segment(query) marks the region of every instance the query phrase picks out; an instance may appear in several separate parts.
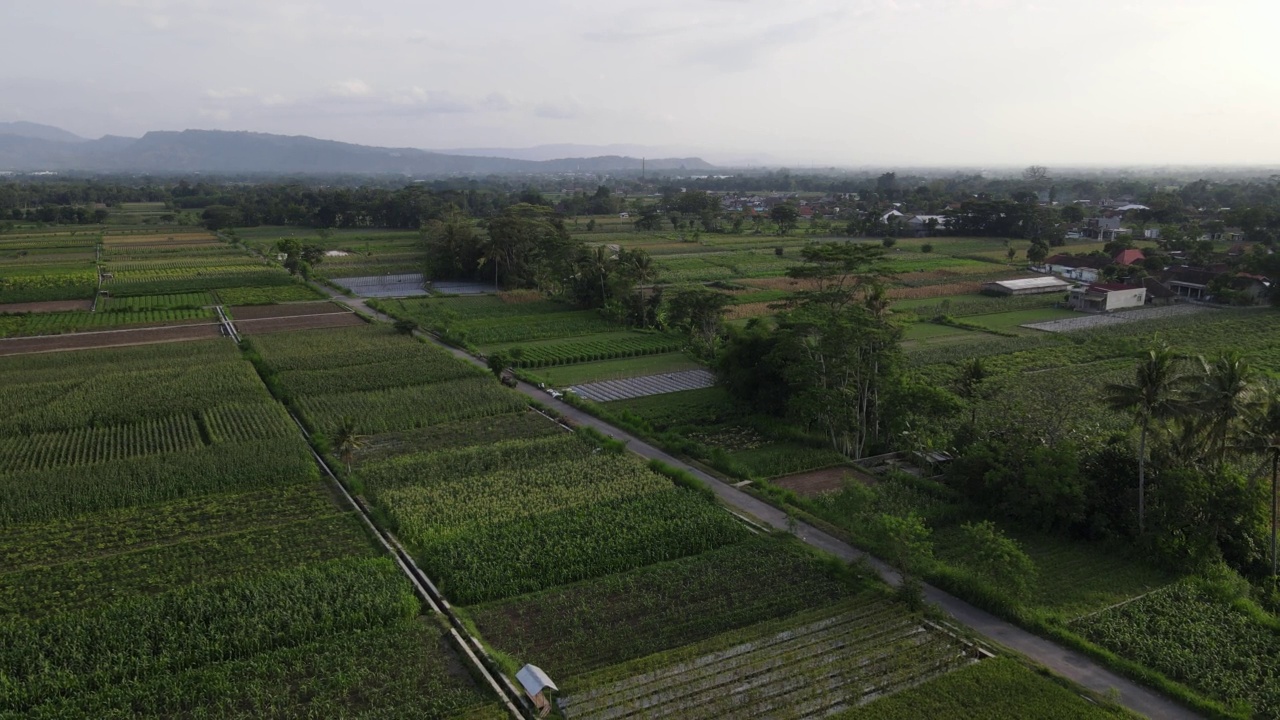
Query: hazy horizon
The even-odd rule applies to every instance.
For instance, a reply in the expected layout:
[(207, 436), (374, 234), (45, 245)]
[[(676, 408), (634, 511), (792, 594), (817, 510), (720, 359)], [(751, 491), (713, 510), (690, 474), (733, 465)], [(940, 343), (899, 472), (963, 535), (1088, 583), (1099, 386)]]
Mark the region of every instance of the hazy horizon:
[(1265, 92), (1280, 80), (1280, 47), (1267, 37), (1280, 19), (1280, 7), (1255, 0), (1215, 4), (1201, 0), (1054, 3), (1011, 0), (799, 1), (783, 5), (756, 0), (626, 1), (612, 4), (488, 2), (438, 7), (400, 0), (355, 7), (332, 0), (263, 3), (244, 0), (45, 0), (8, 19), (9, 40), (0, 52), (1, 120), (50, 124), (89, 138), (191, 128), (303, 135), (369, 145), (425, 148), (525, 148), (551, 144), (643, 145), (720, 162), (751, 159), (777, 164), (819, 166), (1013, 167), (1035, 163), (1053, 166), (1263, 166), (1280, 164), (1280, 102)]

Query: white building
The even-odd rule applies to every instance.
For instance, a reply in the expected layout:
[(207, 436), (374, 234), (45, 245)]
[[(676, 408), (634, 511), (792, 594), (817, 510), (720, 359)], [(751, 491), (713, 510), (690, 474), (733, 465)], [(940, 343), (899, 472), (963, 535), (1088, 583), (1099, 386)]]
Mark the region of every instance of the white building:
[(1121, 284), (1101, 284), (1096, 283), (1086, 286), (1078, 286), (1071, 289), (1069, 303), (1073, 309), (1090, 312), (1108, 312), (1125, 308), (1142, 307), (1146, 300), (1146, 288), (1129, 286)]

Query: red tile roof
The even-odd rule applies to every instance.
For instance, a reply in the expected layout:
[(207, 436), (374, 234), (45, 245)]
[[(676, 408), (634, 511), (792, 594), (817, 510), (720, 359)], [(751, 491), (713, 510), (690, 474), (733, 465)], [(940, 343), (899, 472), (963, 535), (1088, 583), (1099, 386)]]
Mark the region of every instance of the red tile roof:
[(1114, 256), (1113, 260), (1116, 264), (1123, 265), (1130, 265), (1145, 259), (1144, 253), (1139, 249), (1130, 248), (1122, 251)]

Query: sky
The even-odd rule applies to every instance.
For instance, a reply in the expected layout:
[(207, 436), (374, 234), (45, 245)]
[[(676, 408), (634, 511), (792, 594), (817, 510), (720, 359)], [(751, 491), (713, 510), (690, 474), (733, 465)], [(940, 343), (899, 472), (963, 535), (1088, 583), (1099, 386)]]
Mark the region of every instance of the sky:
[(0, 49), (0, 121), (26, 120), (54, 125), (88, 137), (198, 128), (304, 135), (372, 145), (428, 148), (525, 147), (551, 143), (633, 143), (722, 162), (753, 157), (793, 165), (973, 165), (1280, 164), (1280, 4), (1272, 0), (567, 0), (365, 0), (6, 0)]

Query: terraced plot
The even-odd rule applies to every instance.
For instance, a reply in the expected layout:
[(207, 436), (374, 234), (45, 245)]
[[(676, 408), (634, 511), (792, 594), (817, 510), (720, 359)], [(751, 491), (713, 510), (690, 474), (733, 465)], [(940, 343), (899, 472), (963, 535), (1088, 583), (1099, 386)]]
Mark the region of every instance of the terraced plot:
[(563, 698), (560, 706), (569, 720), (606, 720), (677, 717), (693, 720), (740, 717), (821, 718), (911, 686), (978, 660), (972, 647), (928, 623), (923, 623), (890, 602), (882, 601), (853, 608), (837, 615)]
[(693, 370), (682, 372), (638, 377), (621, 380), (604, 381), (570, 387), (568, 390), (586, 399), (598, 402), (603, 402), (707, 388), (715, 385), (715, 376), (707, 370)]

